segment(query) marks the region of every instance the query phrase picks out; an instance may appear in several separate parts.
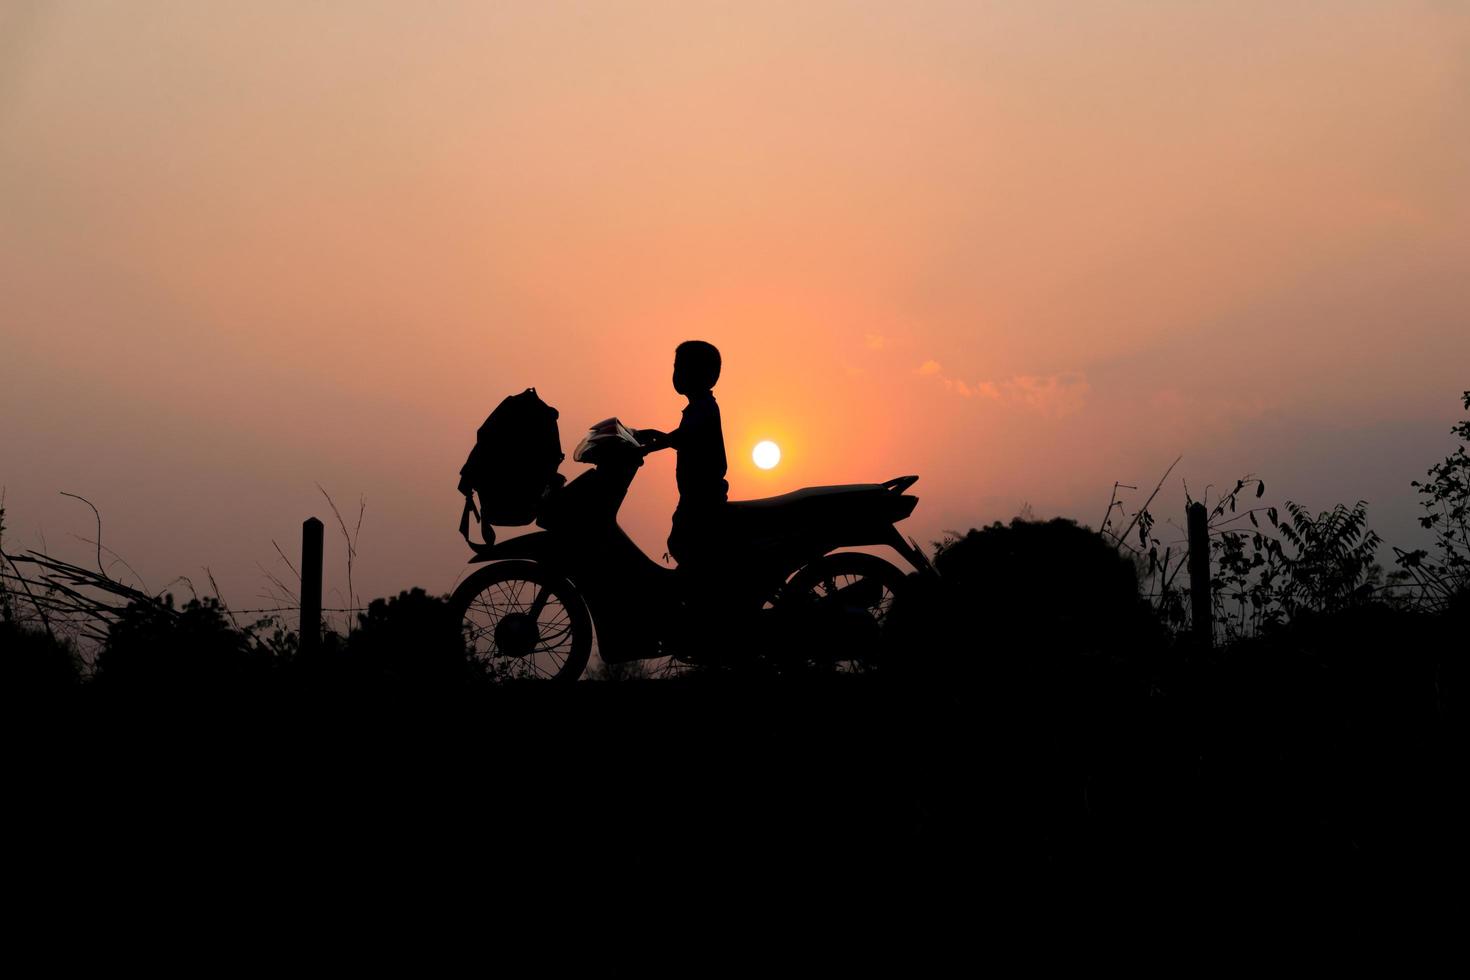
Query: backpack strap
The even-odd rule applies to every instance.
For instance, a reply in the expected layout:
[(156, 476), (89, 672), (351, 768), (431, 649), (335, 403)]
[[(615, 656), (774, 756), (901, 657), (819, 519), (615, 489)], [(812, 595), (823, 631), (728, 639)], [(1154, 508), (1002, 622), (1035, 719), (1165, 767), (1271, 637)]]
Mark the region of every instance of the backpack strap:
[[(472, 540), (469, 533), (470, 517), (472, 513), (477, 521), (481, 520), (481, 515), (475, 504), (472, 491), (464, 494), (465, 501), (459, 524), (459, 531), (470, 548), (478, 558), (488, 558), (494, 543), (493, 532), (489, 535), (485, 535), (487, 539), (484, 543), (479, 543)], [(485, 532), (482, 526), (482, 534)]]

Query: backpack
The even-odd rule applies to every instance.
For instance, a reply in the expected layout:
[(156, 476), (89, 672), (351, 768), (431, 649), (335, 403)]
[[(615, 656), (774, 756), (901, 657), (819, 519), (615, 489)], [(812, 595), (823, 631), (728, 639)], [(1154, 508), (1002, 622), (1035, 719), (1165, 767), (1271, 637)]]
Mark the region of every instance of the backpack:
[[(556, 471), (564, 458), (560, 445), (557, 410), (543, 402), (532, 387), (505, 398), (477, 430), (476, 442), (460, 472), (458, 490), (466, 497), (459, 530), (478, 556), (495, 543), (493, 525), (509, 526), (530, 524), (536, 517), (543, 495), (565, 481)], [(479, 518), (484, 545), (476, 545), (468, 536), (470, 514)], [(474, 495), (479, 496), (479, 509), (475, 507)]]

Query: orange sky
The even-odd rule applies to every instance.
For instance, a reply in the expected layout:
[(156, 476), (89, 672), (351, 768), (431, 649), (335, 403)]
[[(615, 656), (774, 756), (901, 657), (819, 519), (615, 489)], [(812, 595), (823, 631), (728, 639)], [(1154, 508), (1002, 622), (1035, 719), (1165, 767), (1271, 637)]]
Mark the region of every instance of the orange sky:
[[(919, 472), (922, 503), (906, 530), (922, 539), (1032, 509), (1098, 522), (1114, 480), (1151, 484), (1177, 453), (1192, 488), (1258, 472), (1271, 492), (1319, 507), (1362, 497), (1390, 542), (1412, 536), (1412, 479), (1452, 446), (1447, 432), (1470, 377), (1470, 9), (1459, 2), (1041, 2), (862, 4), (29, 3), (5, 0), (0, 11), (0, 476), (8, 492), (7, 549), (39, 546), (81, 560), (92, 515), (56, 491), (85, 494), (103, 510), (107, 541), (156, 587), (210, 565), (232, 605), (256, 605), (276, 539), (292, 553), (302, 517), (325, 513), (318, 482), (346, 509), (367, 498), (356, 585), (365, 598), (417, 584), (447, 592), (462, 569), (455, 477), (478, 423), (503, 395), (533, 384), (559, 409), (568, 452), (587, 424), (614, 413), (635, 426), (673, 427), (682, 403), (668, 384), (673, 345), (692, 336), (714, 341), (726, 354), (720, 397), (736, 497)], [(658, 556), (674, 500), (672, 458), (646, 467), (623, 510), (626, 527)], [(760, 437), (783, 445), (783, 465), (761, 474), (748, 457)], [(343, 588), (338, 547), (327, 587)]]

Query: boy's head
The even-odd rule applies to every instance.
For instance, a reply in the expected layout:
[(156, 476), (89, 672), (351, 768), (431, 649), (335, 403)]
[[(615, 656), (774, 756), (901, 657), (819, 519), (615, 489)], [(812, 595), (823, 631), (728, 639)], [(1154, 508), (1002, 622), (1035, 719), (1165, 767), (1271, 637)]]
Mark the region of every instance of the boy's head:
[(708, 342), (697, 340), (682, 342), (676, 349), (673, 379), (673, 386), (678, 393), (688, 396), (712, 389), (720, 376), (721, 361), (718, 349)]

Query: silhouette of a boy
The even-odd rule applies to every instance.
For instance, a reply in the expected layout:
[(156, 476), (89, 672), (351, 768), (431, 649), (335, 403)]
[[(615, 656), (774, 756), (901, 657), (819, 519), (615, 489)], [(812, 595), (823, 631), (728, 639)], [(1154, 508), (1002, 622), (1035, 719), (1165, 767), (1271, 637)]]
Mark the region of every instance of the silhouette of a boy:
[(706, 341), (693, 340), (682, 343), (676, 348), (672, 382), (676, 391), (689, 399), (678, 428), (668, 434), (657, 430), (641, 430), (639, 439), (652, 450), (674, 447), (677, 455), (676, 476), (680, 496), (668, 542), (669, 551), (683, 571), (706, 577), (717, 560), (720, 543), (721, 519), (728, 492), (727, 465), (719, 408), (711, 390), (720, 376), (721, 360), (718, 349)]

